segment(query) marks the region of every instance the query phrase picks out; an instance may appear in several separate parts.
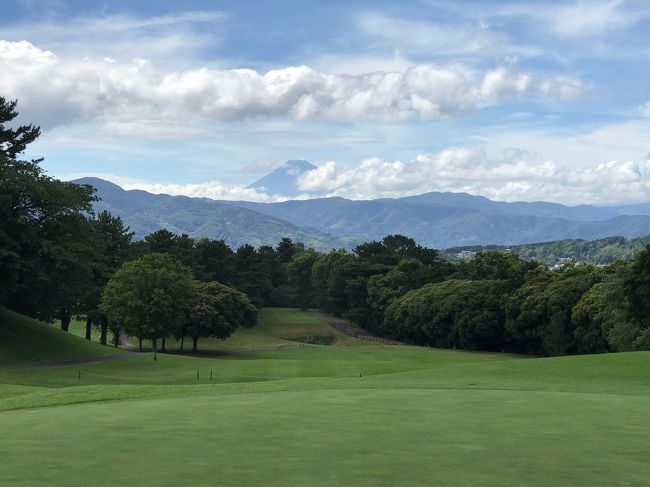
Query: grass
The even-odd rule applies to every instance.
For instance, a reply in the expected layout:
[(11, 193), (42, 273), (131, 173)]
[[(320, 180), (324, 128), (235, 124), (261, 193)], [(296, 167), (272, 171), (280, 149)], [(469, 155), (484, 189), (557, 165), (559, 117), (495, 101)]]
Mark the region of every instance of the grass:
[[(224, 340), (209, 338), (200, 338), (199, 343), (199, 351), (206, 352), (227, 352), (267, 348), (296, 347), (301, 340), (305, 343), (313, 342), (315, 336), (334, 345), (353, 345), (359, 342), (368, 344), (356, 339), (344, 336), (329, 326), (326, 319), (305, 312), (301, 312), (288, 308), (267, 308), (260, 310), (258, 324), (253, 329), (241, 328), (237, 329), (234, 334)], [(181, 342), (168, 337), (167, 344), (167, 349), (171, 351), (179, 351)], [(191, 346), (191, 340), (186, 339), (184, 346), (186, 352)], [(143, 344), (144, 349), (150, 350), (150, 342), (145, 340)], [(133, 345), (137, 345), (137, 340), (133, 336), (130, 340)]]
[(120, 352), (111, 348), (87, 341), (62, 331), (53, 325), (47, 325), (0, 307), (0, 364), (30, 364), (62, 360), (72, 360), (91, 357), (111, 355)]
[(0, 369), (0, 456), (3, 460), (0, 483), (13, 486), (50, 485), (334, 485), (573, 486), (648, 485), (650, 466), (646, 459), (650, 438), (650, 354), (645, 352), (545, 359), (371, 344), (338, 336), (322, 319), (292, 310), (266, 310), (261, 313), (259, 327), (242, 331), (224, 342), (215, 341), (215, 350), (236, 350), (250, 342), (262, 347), (305, 336), (336, 336), (333, 346), (309, 345), (299, 348), (209, 358), (161, 354), (155, 363), (149, 353), (107, 362), (58, 368)]

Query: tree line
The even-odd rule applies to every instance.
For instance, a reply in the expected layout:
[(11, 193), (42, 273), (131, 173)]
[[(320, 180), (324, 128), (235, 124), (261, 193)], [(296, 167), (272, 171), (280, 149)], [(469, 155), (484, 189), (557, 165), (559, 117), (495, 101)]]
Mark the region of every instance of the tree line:
[(571, 264), (553, 271), (538, 262), (496, 250), (480, 251), (470, 260), (455, 262), (444, 260), (438, 250), (422, 247), (409, 237), (394, 235), (359, 245), (351, 251), (339, 249), (319, 253), (285, 237), (275, 246), (229, 248), (222, 240), (196, 239), (161, 229), (136, 242), (119, 217), (91, 211), (96, 198), (93, 188), (62, 182), (43, 174), (39, 160), (23, 161), (18, 157), (39, 134), (38, 128), (29, 125), (11, 129), (4, 125), (16, 117), (15, 102), (0, 101), (0, 303), (15, 310), (45, 320), (60, 319), (62, 329), (67, 330), (72, 316), (84, 315), (88, 339), (93, 325), (101, 328), (101, 341), (106, 344), (109, 331), (117, 345), (123, 332), (165, 347), (165, 338), (191, 339), (194, 351), (201, 336), (227, 337), (239, 326), (254, 326), (257, 308), (264, 306), (315, 307), (348, 319), (378, 335), (397, 340), (437, 347), (552, 355), (650, 349), (650, 247), (643, 248), (633, 259), (602, 266)]
[(254, 326), (258, 311), (246, 294), (219, 281), (222, 269), (207, 262), (190, 267), (176, 258), (185, 245), (199, 253), (207, 249), (208, 259), (218, 257), (222, 247), (220, 242), (205, 242), (197, 245), (186, 237), (178, 238), (164, 231), (154, 233), (142, 242), (133, 242), (133, 235), (120, 219), (106, 212), (93, 213), (93, 204), (97, 199), (94, 188), (61, 181), (46, 175), (40, 165), (41, 160), (23, 160), (20, 156), (40, 134), (40, 129), (32, 125), (10, 126), (17, 116), (16, 103), (0, 97), (0, 304), (19, 312), (46, 321), (60, 320), (62, 330), (67, 331), (73, 316), (84, 315), (86, 320), (85, 338), (90, 339), (93, 325), (101, 330), (100, 341), (106, 345), (108, 333), (112, 332), (114, 345), (118, 345), (123, 333), (139, 338), (141, 348), (143, 339), (151, 339), (155, 349), (160, 338), (164, 351), (166, 338), (172, 336), (183, 341), (186, 336), (192, 338), (192, 349), (196, 351), (199, 338), (208, 336), (226, 338), (239, 326)]

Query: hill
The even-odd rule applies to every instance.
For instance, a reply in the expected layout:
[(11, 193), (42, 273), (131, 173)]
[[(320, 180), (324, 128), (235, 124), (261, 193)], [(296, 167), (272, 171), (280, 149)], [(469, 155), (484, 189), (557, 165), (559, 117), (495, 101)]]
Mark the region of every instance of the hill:
[(74, 360), (108, 356), (119, 353), (119, 351), (111, 347), (100, 345), (62, 331), (55, 327), (29, 318), (0, 306), (0, 365), (7, 364), (34, 364), (45, 362)]
[(623, 212), (644, 212), (644, 205), (624, 207), (567, 206), (550, 203), (509, 203), (492, 201), (486, 198), (459, 193), (433, 193), (397, 199), (351, 200), (335, 197), (273, 203), (237, 202), (152, 194), (140, 190), (126, 191), (112, 183), (95, 178), (83, 178), (74, 182), (95, 185), (102, 200), (95, 205), (96, 211), (105, 209), (122, 218), (139, 239), (160, 227), (195, 237), (203, 236), (225, 240), (232, 248), (247, 243), (255, 246), (276, 244), (284, 236), (316, 249), (350, 248), (363, 241), (380, 239), (389, 234), (401, 234), (414, 238), (419, 244), (435, 248), (486, 245), (513, 245), (574, 239), (595, 240), (618, 235), (627, 238), (636, 238), (650, 234), (650, 216), (642, 214), (619, 214)]
[(177, 234), (187, 234), (192, 237), (208, 237), (214, 239), (222, 239), (233, 249), (247, 243), (255, 246), (266, 245), (276, 245), (284, 236), (319, 250), (348, 246), (351, 239), (340, 236), (338, 237), (310, 228), (301, 226), (245, 208), (204, 198), (193, 198), (181, 196), (158, 195), (139, 190), (126, 191), (117, 185), (98, 178), (82, 178), (72, 182), (79, 184), (87, 184), (95, 187), (101, 200), (94, 205), (96, 211), (107, 210), (114, 215), (121, 217), (138, 239), (158, 229), (165, 228)]
[[(575, 239), (593, 240), (616, 235), (632, 238), (650, 234), (650, 215), (620, 215), (605, 219), (583, 220), (588, 216), (603, 218), (611, 216), (609, 209), (593, 210), (589, 207), (574, 209), (560, 205), (492, 202), (484, 198), (460, 194), (430, 193), (419, 197), (354, 201), (341, 198), (329, 198), (271, 203), (238, 202), (233, 204), (300, 225), (310, 224), (319, 230), (337, 235), (349, 234), (364, 239), (381, 239), (384, 235), (399, 233), (414, 238), (419, 244), (436, 248), (444, 248), (462, 246), (500, 244), (509, 245), (556, 240)], [(541, 215), (545, 213), (572, 216), (575, 220)], [(522, 214), (528, 210), (532, 214)]]
[(502, 245), (456, 247), (443, 250), (441, 255), (448, 260), (456, 260), (471, 257), (474, 253), (489, 250), (505, 250), (528, 260), (536, 260), (549, 266), (557, 265), (569, 261), (602, 265), (607, 265), (621, 259), (630, 259), (637, 252), (643, 249), (650, 241), (650, 236), (628, 239), (621, 237), (611, 237), (595, 240), (589, 240), (573, 239), (508, 246)]

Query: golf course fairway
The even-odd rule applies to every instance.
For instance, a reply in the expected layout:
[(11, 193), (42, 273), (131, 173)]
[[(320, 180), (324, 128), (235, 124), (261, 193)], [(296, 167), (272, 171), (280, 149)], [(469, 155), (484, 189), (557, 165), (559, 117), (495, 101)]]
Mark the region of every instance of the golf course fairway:
[[(260, 326), (224, 341), (207, 341), (205, 350), (215, 352), (199, 356), (160, 354), (156, 363), (148, 353), (69, 365), (27, 362), (0, 367), (0, 484), (11, 486), (207, 485), (504, 486), (647, 486), (650, 478), (650, 352), (544, 358), (438, 350), (419, 347), (380, 345), (343, 336), (326, 326), (326, 320), (300, 311), (267, 308), (260, 313)], [(334, 345), (300, 345), (296, 337), (330, 333)], [(243, 353), (245, 341), (278, 349)], [(93, 350), (72, 346), (74, 360)], [(95, 344), (98, 356), (111, 356), (104, 347)], [(225, 353), (240, 346), (240, 353)]]

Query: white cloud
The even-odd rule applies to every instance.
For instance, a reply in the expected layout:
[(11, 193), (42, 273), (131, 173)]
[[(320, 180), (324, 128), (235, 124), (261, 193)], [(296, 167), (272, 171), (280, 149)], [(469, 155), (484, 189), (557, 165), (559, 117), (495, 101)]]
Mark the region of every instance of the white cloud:
[(540, 20), (546, 24), (548, 30), (559, 37), (569, 38), (603, 34), (610, 31), (626, 28), (648, 17), (650, 13), (649, 8), (629, 8), (630, 3), (622, 0), (580, 0), (572, 3), (564, 2), (554, 5), (546, 3), (534, 3), (530, 4), (516, 3), (510, 5), (496, 11), (497, 15), (520, 16)]
[[(200, 197), (218, 200), (237, 201), (276, 202), (296, 198), (278, 195), (271, 196), (257, 190), (223, 183), (215, 180), (202, 183), (177, 184), (152, 182), (130, 177), (126, 177), (104, 172), (77, 172), (57, 175), (61, 180), (70, 181), (86, 177), (94, 177), (106, 180), (114, 183), (126, 190), (141, 190), (156, 194), (180, 195), (191, 197)], [(308, 198), (304, 194), (300, 199)]]
[(123, 184), (122, 187), (127, 190), (138, 189), (157, 194), (182, 195), (192, 197), (204, 197), (217, 200), (240, 201), (273, 202), (283, 201), (297, 198), (293, 198), (282, 196), (271, 196), (254, 189), (246, 188), (225, 184), (219, 181), (209, 181), (204, 183), (188, 184), (171, 184), (138, 182), (134, 183)]
[(580, 81), (562, 77), (539, 78), (504, 67), (478, 71), (460, 65), (444, 66), (419, 65), (400, 72), (379, 72), (350, 76), (318, 72), (306, 66), (288, 67), (262, 73), (249, 69), (217, 70), (204, 67), (178, 71), (162, 70), (147, 60), (137, 60), (126, 63), (89, 59), (62, 58), (24, 41), (14, 42), (0, 41), (0, 84), (6, 97), (20, 99), (20, 112), (39, 124), (51, 126), (106, 118), (116, 122), (142, 120), (243, 120), (261, 117), (281, 117), (293, 119), (356, 120), (373, 120), (398, 121), (416, 118), (431, 119), (457, 116), (514, 97), (529, 95), (565, 99), (579, 95), (585, 88)]
[(644, 117), (649, 118), (650, 118), (650, 102), (647, 102), (639, 107), (638, 110), (639, 114)]
[[(298, 180), (298, 189), (303, 193), (297, 198), (279, 195), (272, 196), (260, 191), (217, 181), (189, 184), (167, 184), (123, 178), (108, 174), (91, 174), (117, 183), (126, 189), (141, 189), (152, 193), (204, 197), (220, 200), (271, 202), (329, 196), (336, 196), (353, 199), (393, 198), (435, 191), (464, 192), (503, 201), (550, 201), (568, 204), (609, 204), (648, 201), (650, 197), (650, 159), (616, 161), (612, 160), (589, 167), (578, 168), (560, 164), (553, 160), (540, 158), (526, 150), (515, 148), (505, 149), (499, 157), (491, 158), (481, 149), (462, 147), (450, 147), (434, 154), (421, 154), (409, 161), (389, 161), (376, 157), (364, 159), (355, 167), (344, 167), (331, 160), (310, 171), (303, 173)], [(83, 176), (75, 173), (64, 178), (69, 179)]]
[(513, 45), (503, 33), (497, 32), (484, 22), (458, 24), (437, 23), (393, 17), (375, 12), (366, 12), (357, 17), (357, 25), (362, 33), (384, 42), (382, 47), (400, 51), (423, 54), (429, 57), (461, 56), (478, 54), (483, 56), (487, 54), (512, 55), (534, 55), (539, 53), (538, 49), (521, 43)]
[(553, 30), (558, 34), (562, 36), (579, 36), (599, 33), (601, 32), (625, 27), (634, 21), (633, 17), (625, 14), (619, 8), (623, 1), (621, 0), (615, 0), (606, 2), (580, 1), (571, 5), (565, 5), (552, 10), (552, 22)]
[(650, 161), (611, 161), (587, 168), (571, 168), (563, 166), (552, 160), (539, 160), (529, 152), (519, 149), (511, 149), (504, 151), (501, 157), (491, 160), (483, 150), (460, 147), (447, 149), (435, 154), (423, 154), (408, 162), (386, 161), (379, 158), (366, 159), (354, 168), (342, 168), (334, 162), (329, 162), (314, 170), (305, 173), (299, 178), (298, 187), (308, 193), (324, 192), (332, 196), (339, 196), (354, 199), (366, 199), (382, 197), (396, 197), (434, 191), (468, 192), (499, 200), (542, 200), (569, 203), (610, 203), (620, 201), (641, 201), (650, 199)]
[(44, 46), (62, 56), (77, 57), (107, 58), (125, 61), (135, 58), (145, 58), (169, 65), (182, 64), (208, 45), (212, 49), (219, 46), (223, 32), (223, 24), (227, 16), (221, 11), (189, 11), (153, 17), (140, 18), (124, 15), (98, 16), (46, 16), (41, 20), (31, 20), (27, 23), (0, 24), (0, 38), (17, 42), (25, 39), (25, 35), (29, 32), (29, 40), (39, 46)]

